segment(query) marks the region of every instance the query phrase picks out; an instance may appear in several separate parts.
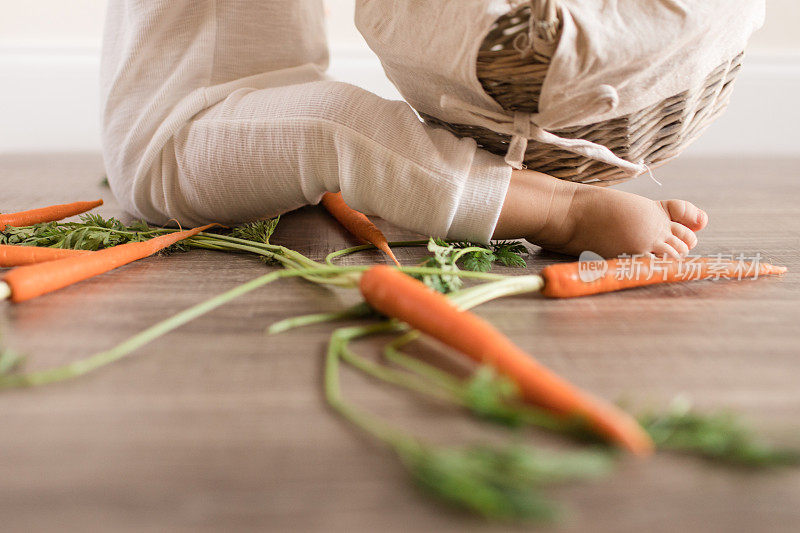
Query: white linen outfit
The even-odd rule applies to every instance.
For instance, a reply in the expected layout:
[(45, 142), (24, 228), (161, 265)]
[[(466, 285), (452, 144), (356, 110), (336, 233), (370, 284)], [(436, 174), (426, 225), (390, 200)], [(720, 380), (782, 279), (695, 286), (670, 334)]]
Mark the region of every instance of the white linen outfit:
[[(562, 138), (550, 132), (593, 124), (633, 114), (686, 91), (699, 95), (705, 80), (720, 65), (737, 57), (744, 49), (752, 33), (764, 24), (765, 0), (558, 0), (557, 7), (561, 23), (558, 42), (550, 52), (552, 56), (541, 93), (538, 113), (506, 112), (483, 88), (475, 72), (480, 46), (497, 19), (531, 0), (356, 0), (356, 24), (367, 42), (383, 63), (385, 72), (407, 102), (418, 111), (450, 123), (478, 126), (512, 137), (505, 160), (514, 168), (521, 168), (529, 139), (615, 166), (635, 177), (648, 170), (642, 161), (624, 161), (605, 147), (585, 140)], [(714, 109), (717, 94), (703, 94), (706, 109)], [(519, 48), (523, 54), (532, 40), (536, 44), (535, 31)]]
[(102, 59), (103, 149), (111, 189), (128, 211), (158, 225), (173, 219), (188, 227), (210, 222), (234, 224), (273, 216), (319, 201), (325, 191), (342, 191), (345, 201), (353, 208), (427, 235), (486, 242), (492, 236), (507, 190), (512, 169), (500, 157), (478, 149), (475, 142), (423, 124), (406, 102), (385, 100), (352, 85), (331, 80), (325, 75), (328, 59), (321, 0), (109, 0)]

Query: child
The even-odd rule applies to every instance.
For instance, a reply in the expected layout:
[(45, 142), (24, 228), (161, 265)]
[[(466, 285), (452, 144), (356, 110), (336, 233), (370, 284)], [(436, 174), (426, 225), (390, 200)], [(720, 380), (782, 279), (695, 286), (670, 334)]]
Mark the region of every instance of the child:
[(111, 188), (124, 207), (137, 216), (162, 225), (174, 218), (188, 227), (213, 221), (232, 224), (269, 217), (319, 202), (324, 192), (341, 190), (345, 201), (353, 208), (423, 234), (479, 242), (491, 239), (525, 238), (545, 248), (574, 256), (587, 249), (608, 257), (629, 252), (683, 257), (698, 243), (695, 233), (707, 225), (707, 215), (689, 202), (678, 200), (658, 202), (623, 192), (567, 182), (533, 171), (511, 171), (502, 158), (477, 148), (475, 142), (423, 124), (405, 102), (385, 100), (356, 87), (328, 79), (324, 73), (328, 63), (322, 0), (169, 0), (110, 0), (105, 31), (102, 68), (104, 154)]

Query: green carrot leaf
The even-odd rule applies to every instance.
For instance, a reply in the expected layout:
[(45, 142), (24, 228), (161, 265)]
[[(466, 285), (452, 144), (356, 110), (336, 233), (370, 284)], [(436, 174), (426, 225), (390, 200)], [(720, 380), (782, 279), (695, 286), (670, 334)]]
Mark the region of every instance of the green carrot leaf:
[(527, 404), (521, 400), (517, 386), (510, 379), (498, 374), (492, 367), (483, 366), (464, 385), (461, 396), (464, 405), (473, 415), (494, 423), (511, 427), (532, 426), (565, 434), (583, 443), (598, 444), (602, 442), (583, 419), (559, 417), (546, 410)]
[(514, 252), (507, 249), (502, 249), (496, 252), (496, 260), (502, 264), (507, 267), (518, 268), (526, 268), (527, 264), (525, 260), (518, 254)]
[(455, 447), (436, 447), (420, 445), (402, 447), (397, 451), (417, 484), (428, 492), (451, 504), (491, 519), (510, 520), (523, 520), (542, 523), (553, 522), (562, 516), (562, 510), (542, 493), (543, 489), (551, 484), (574, 480), (595, 478), (607, 474), (613, 465), (610, 454), (594, 451), (558, 454), (523, 446), (512, 445), (503, 447), (481, 446)]
[[(527, 248), (521, 243), (517, 241), (498, 241), (487, 245), (474, 243), (466, 241), (448, 242), (441, 239), (431, 239), (429, 243), (429, 250), (435, 254), (422, 265), (440, 268), (444, 265), (452, 266), (457, 265), (467, 271), (488, 272), (496, 262), (505, 266), (517, 268), (523, 268), (528, 266), (522, 256), (528, 253)], [(431, 280), (431, 286), (440, 292), (453, 292), (440, 289), (449, 287), (447, 283), (441, 283), (441, 280)]]
[[(88, 213), (81, 215), (80, 222), (51, 222), (20, 228), (7, 227), (0, 235), (0, 244), (6, 244), (86, 250), (94, 251), (132, 242), (140, 242), (155, 237), (160, 228), (152, 227), (142, 221), (136, 221), (127, 225), (113, 217), (106, 219), (96, 214)], [(186, 243), (178, 243), (161, 252), (167, 254), (188, 249)]]
[(232, 237), (253, 241), (264, 244), (270, 244), (270, 240), (280, 221), (280, 217), (276, 217), (268, 220), (253, 222), (241, 225), (234, 228), (231, 233)]
[(0, 234), (0, 243), (7, 244), (89, 250), (93, 251), (130, 242), (139, 242), (153, 236), (141, 234), (145, 231), (153, 231), (146, 224), (139, 222), (127, 227), (115, 218), (104, 219), (98, 215), (92, 214), (83, 214), (80, 222), (51, 222), (20, 228), (8, 228)]
[(22, 366), (25, 361), (25, 356), (7, 348), (0, 347), (0, 376), (8, 374)]
[(463, 399), (468, 409), (477, 416), (502, 424), (514, 427), (522, 425), (523, 417), (519, 410), (514, 408), (511, 404), (518, 401), (518, 390), (515, 384), (507, 378), (497, 375), (493, 368), (484, 365), (465, 383)]
[[(230, 234), (233, 237), (262, 244), (270, 244), (270, 240), (280, 221), (280, 216), (272, 219), (243, 224), (234, 228)], [(261, 259), (264, 263), (272, 265), (280, 263), (272, 256), (261, 256)]]
[(484, 251), (478, 251), (469, 253), (464, 256), (462, 260), (462, 268), (465, 270), (481, 272), (486, 272), (491, 271), (492, 263), (498, 259), (495, 254), (488, 250)]
[(6, 346), (3, 340), (3, 333), (0, 329), (0, 376), (6, 375), (20, 367), (24, 364), (25, 358), (24, 356)]
[[(434, 255), (422, 263), (421, 266), (432, 268), (438, 268), (444, 271), (458, 272), (459, 268), (454, 262), (453, 254), (455, 247), (444, 242), (438, 239), (431, 239), (428, 244), (428, 250)], [(443, 274), (415, 276), (421, 281), (428, 286), (437, 291), (445, 294), (457, 291), (462, 287), (463, 283), (459, 276), (442, 273)]]
[(774, 448), (759, 441), (750, 429), (746, 427), (736, 415), (725, 412), (710, 414), (703, 414), (693, 411), (687, 402), (679, 400), (664, 414), (647, 413), (639, 417), (640, 422), (660, 449), (694, 455), (725, 464), (756, 468), (774, 467), (800, 465), (800, 451), (796, 450)]

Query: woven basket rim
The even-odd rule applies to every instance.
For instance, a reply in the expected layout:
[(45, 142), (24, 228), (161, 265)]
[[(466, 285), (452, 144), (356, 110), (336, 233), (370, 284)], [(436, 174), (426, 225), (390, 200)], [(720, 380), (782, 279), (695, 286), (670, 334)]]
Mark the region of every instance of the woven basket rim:
[[(619, 157), (636, 164), (659, 165), (675, 157), (705, 129), (727, 107), (733, 80), (741, 65), (742, 53), (715, 68), (703, 83), (631, 113), (599, 122), (588, 121), (584, 124), (551, 132), (562, 137), (584, 139), (607, 147)], [(548, 76), (551, 52), (560, 37), (560, 2), (556, 0), (526, 0), (500, 18), (488, 32), (480, 46), (475, 68), (477, 77), (486, 94), (508, 113), (522, 112), (537, 113), (541, 88)], [(564, 179), (588, 182), (598, 181), (617, 182), (630, 178), (622, 170), (579, 155), (530, 141), (523, 160), (528, 168), (550, 172)], [(422, 115), (426, 121), (445, 127), (457, 135), (474, 138), (480, 146), (500, 155), (508, 151), (510, 137), (474, 125), (446, 123), (434, 117)], [(553, 41), (553, 34), (541, 31), (559, 29)], [(543, 17), (544, 23), (536, 23), (536, 16)]]

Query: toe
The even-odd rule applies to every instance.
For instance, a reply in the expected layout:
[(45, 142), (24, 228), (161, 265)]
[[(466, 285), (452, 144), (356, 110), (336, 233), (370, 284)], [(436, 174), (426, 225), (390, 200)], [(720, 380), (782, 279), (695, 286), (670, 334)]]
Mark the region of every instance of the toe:
[(667, 238), (666, 243), (674, 249), (679, 253), (681, 258), (686, 257), (689, 253), (689, 249), (688, 245), (684, 241), (673, 235), (672, 235)]
[(698, 239), (695, 233), (687, 227), (681, 224), (676, 222), (671, 222), (671, 230), (673, 235), (682, 241), (687, 245), (689, 250), (693, 249), (698, 243)]
[(681, 260), (682, 258), (679, 252), (672, 246), (666, 242), (657, 245), (652, 252), (655, 256), (660, 257), (666, 257), (671, 258), (677, 260)]
[(708, 215), (703, 211), (691, 203), (683, 200), (670, 200), (661, 202), (664, 208), (668, 213), (672, 221), (677, 222), (687, 227), (693, 231), (698, 231), (706, 227), (708, 220)]

